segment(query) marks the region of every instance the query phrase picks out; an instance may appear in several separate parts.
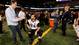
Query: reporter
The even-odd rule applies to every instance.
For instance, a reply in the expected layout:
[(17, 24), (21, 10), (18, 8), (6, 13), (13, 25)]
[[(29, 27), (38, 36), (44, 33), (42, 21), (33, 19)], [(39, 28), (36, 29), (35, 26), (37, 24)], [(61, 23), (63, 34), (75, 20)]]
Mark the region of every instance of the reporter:
[(23, 39), (18, 23), (18, 21), (22, 21), (21, 20), (25, 18), (23, 17), (19, 17), (21, 18), (17, 17), (17, 16), (15, 12), (15, 9), (17, 5), (17, 1), (16, 0), (12, 0), (11, 3), (11, 5), (5, 10), (5, 14), (7, 22), (7, 23), (9, 27), (12, 32), (12, 37), (14, 41), (14, 44), (18, 45), (16, 44), (18, 44), (17, 42), (17, 38), (16, 37), (18, 32), (21, 42)]

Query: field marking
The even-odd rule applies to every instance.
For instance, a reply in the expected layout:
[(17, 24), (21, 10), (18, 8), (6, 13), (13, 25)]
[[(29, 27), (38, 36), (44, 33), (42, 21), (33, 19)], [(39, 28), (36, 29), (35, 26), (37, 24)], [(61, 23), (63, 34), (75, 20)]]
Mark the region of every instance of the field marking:
[[(41, 37), (43, 38), (51, 29), (52, 28), (48, 28), (45, 32), (44, 31)], [(38, 38), (37, 38), (33, 41), (32, 45), (36, 45), (37, 43), (38, 42), (39, 42)]]

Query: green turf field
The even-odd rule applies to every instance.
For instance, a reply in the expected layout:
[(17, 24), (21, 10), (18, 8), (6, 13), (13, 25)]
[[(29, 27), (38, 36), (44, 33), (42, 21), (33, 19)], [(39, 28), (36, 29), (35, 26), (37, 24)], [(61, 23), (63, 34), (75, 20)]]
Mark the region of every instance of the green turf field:
[[(72, 25), (68, 25), (67, 34), (67, 36), (62, 36), (61, 33), (61, 29), (57, 29), (57, 32), (55, 33), (54, 34), (51, 30), (43, 39), (43, 41), (38, 45), (79, 45), (79, 42), (74, 41), (76, 40), (76, 35), (74, 29), (73, 30)], [(11, 33), (6, 24), (5, 22), (3, 29), (4, 27), (5, 33), (4, 34), (0, 34), (0, 45), (13, 45), (12, 41), (13, 42), (12, 40)], [(22, 29), (22, 34), (25, 40), (24, 42), (19, 41), (18, 34), (17, 36), (17, 40), (18, 38), (19, 45), (28, 45), (28, 37), (27, 33), (25, 33)], [(41, 28), (44, 29), (44, 32), (47, 28), (47, 26)]]

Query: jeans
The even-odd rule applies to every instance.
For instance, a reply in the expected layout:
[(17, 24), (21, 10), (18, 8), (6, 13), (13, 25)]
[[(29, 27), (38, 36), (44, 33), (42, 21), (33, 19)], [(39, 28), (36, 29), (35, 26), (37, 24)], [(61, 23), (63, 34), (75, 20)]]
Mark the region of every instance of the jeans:
[(15, 44), (17, 41), (16, 36), (18, 32), (21, 42), (23, 38), (19, 27), (17, 24), (17, 26), (9, 25), (9, 27), (12, 32), (12, 37), (14, 41)]
[(26, 33), (25, 24), (25, 20), (22, 20), (20, 24), (20, 29), (22, 29), (23, 27), (23, 29)]
[(66, 25), (67, 27), (67, 22), (63, 21), (62, 22), (62, 35), (66, 35), (66, 27), (67, 29)]
[(58, 27), (58, 20), (56, 19), (54, 19), (54, 26), (53, 31), (56, 32), (56, 30)]

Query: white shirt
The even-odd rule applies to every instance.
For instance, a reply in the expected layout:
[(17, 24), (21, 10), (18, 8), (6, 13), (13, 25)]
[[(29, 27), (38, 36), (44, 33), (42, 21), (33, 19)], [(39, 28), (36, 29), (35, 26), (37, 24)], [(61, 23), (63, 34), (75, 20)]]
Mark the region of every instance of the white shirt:
[(2, 19), (1, 14), (0, 16), (0, 22)]
[(25, 18), (25, 13), (22, 11), (20, 11), (18, 15), (18, 17), (21, 17)]
[(14, 26), (18, 25), (18, 21), (21, 20), (22, 20), (22, 18), (18, 18), (17, 19), (16, 14), (13, 8), (11, 6), (5, 10), (5, 13), (8, 25), (14, 25)]
[(79, 30), (79, 26), (78, 23), (79, 18), (77, 19), (75, 19), (74, 21), (73, 28), (76, 30), (74, 31)]
[(35, 20), (34, 22), (30, 19), (29, 18), (28, 22), (30, 26), (31, 29), (37, 29), (37, 26), (39, 22), (39, 20)]

